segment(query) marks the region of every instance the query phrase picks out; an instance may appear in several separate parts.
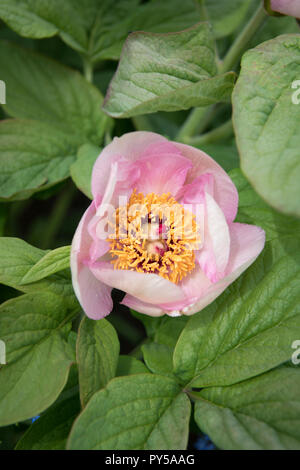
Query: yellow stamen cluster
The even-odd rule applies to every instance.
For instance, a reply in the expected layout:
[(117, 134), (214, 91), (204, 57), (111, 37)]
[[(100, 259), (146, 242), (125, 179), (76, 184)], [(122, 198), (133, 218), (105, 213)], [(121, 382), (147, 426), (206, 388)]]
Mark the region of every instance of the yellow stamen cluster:
[(145, 195), (134, 191), (131, 196), (127, 205), (116, 209), (115, 219), (116, 233), (108, 238), (111, 247), (110, 252), (115, 269), (134, 270), (145, 273), (155, 273), (176, 284), (195, 268), (195, 258), (194, 251), (199, 243), (195, 216), (190, 212), (185, 210), (169, 193), (160, 195), (153, 193)]

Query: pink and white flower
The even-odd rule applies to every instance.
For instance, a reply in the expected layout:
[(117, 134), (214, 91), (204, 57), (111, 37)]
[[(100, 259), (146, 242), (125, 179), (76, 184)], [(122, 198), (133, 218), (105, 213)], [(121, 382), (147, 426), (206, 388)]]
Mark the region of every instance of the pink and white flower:
[[(201, 310), (222, 293), (257, 257), (263, 249), (265, 241), (264, 231), (257, 226), (234, 223), (238, 206), (238, 194), (236, 188), (228, 175), (214, 160), (201, 150), (180, 143), (172, 142), (157, 134), (148, 132), (132, 132), (115, 139), (102, 151), (94, 165), (91, 182), (93, 201), (83, 216), (73, 239), (71, 255), (71, 267), (74, 290), (81, 305), (87, 316), (93, 319), (101, 319), (112, 311), (111, 290), (116, 287), (126, 293), (122, 303), (139, 312), (153, 316), (168, 315), (172, 316), (191, 315)], [(120, 198), (131, 202), (138, 198), (142, 201), (154, 200), (160, 204), (164, 200), (176, 202), (179, 207), (195, 207), (199, 204), (203, 209), (203, 217), (196, 227), (201, 235), (200, 244), (195, 245), (193, 252), (182, 242), (170, 238), (171, 225), (160, 219), (157, 240), (111, 240), (101, 235), (104, 227), (108, 223), (106, 207), (112, 207), (120, 214), (119, 204)], [(163, 233), (166, 239), (158, 239)]]

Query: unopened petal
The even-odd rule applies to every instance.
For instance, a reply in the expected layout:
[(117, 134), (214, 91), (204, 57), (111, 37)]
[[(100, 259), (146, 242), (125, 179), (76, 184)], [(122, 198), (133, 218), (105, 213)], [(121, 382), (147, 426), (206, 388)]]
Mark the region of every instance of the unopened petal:
[(206, 173), (212, 174), (214, 178), (214, 198), (222, 210), (228, 222), (233, 222), (237, 214), (238, 202), (238, 191), (230, 178), (220, 165), (204, 152), (191, 146), (179, 143), (176, 144), (183, 156), (191, 160), (193, 167), (188, 176), (186, 183), (191, 183), (199, 176)]

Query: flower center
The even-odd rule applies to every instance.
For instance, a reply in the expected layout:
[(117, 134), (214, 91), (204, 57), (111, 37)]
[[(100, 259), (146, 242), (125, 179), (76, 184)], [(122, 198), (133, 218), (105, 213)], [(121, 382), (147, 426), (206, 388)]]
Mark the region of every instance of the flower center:
[(195, 268), (195, 256), (194, 251), (200, 243), (198, 230), (194, 215), (175, 200), (169, 193), (160, 195), (151, 192), (145, 196), (141, 193), (134, 191), (131, 196), (127, 205), (117, 208), (115, 216), (115, 233), (109, 236), (110, 252), (115, 269), (134, 270), (145, 273), (155, 273), (176, 284)]
[(156, 240), (152, 241), (147, 241), (145, 245), (145, 249), (150, 256), (155, 255), (163, 256), (163, 255), (167, 249), (166, 245), (163, 241), (159, 240)]

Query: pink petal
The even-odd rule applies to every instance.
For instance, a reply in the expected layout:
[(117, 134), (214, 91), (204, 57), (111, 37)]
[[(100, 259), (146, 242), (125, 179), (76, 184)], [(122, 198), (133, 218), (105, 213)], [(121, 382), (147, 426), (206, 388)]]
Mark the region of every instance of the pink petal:
[[(82, 260), (89, 256), (89, 250), (92, 239), (88, 232), (87, 228), (94, 216), (96, 212), (95, 205), (93, 201), (83, 215), (77, 228), (72, 241), (71, 256), (71, 261), (82, 262)], [(75, 263), (74, 270), (76, 267)]]
[(235, 279), (246, 269), (251, 265), (263, 249), (265, 242), (265, 234), (264, 230), (257, 226), (239, 223), (235, 223), (230, 226), (230, 240), (231, 238), (230, 257), (226, 274), (229, 276), (234, 276)]
[[(214, 193), (214, 176), (208, 172), (198, 177), (191, 183), (184, 186), (181, 192), (182, 202), (185, 204), (192, 204), (193, 208), (193, 213), (204, 214), (203, 220), (197, 220), (201, 234), (200, 235), (202, 242), (202, 248), (196, 252), (196, 258), (201, 268), (212, 282), (216, 282), (222, 278), (229, 258), (230, 240), (228, 226), (224, 215), (221, 209), (215, 201), (213, 197)], [(200, 226), (204, 223), (204, 227)]]
[(148, 303), (155, 305), (174, 301), (179, 301), (185, 298), (185, 296), (181, 288), (177, 285), (169, 281), (158, 275), (150, 273), (141, 273), (134, 271), (114, 269), (110, 263), (104, 262), (90, 264), (91, 270), (97, 279), (114, 288), (121, 290), (142, 301)]
[(171, 142), (163, 142), (158, 144), (153, 144), (147, 147), (145, 151), (137, 163), (140, 169), (140, 176), (137, 187), (138, 192), (142, 192), (145, 194), (153, 192), (161, 194), (170, 192), (175, 197), (184, 184), (188, 172), (192, 167), (192, 162), (181, 155), (179, 150)]
[(196, 258), (201, 268), (209, 279), (213, 282), (216, 282), (224, 276), (226, 267), (228, 263), (230, 250), (230, 238), (228, 226), (223, 212), (213, 198), (207, 193), (205, 193), (205, 227), (203, 244), (203, 248), (196, 252)]
[(125, 159), (134, 162), (140, 157), (148, 146), (162, 142), (168, 142), (166, 138), (158, 134), (148, 132), (138, 131), (125, 134), (121, 138), (115, 137), (111, 143), (103, 149), (103, 150), (96, 161), (93, 169), (91, 186), (94, 199), (99, 197), (103, 197), (105, 189), (111, 170), (111, 164), (117, 156), (121, 156)]
[[(119, 197), (124, 196), (128, 199), (134, 188), (136, 187), (140, 177), (140, 170), (137, 164), (125, 159), (121, 156), (113, 156), (111, 162), (110, 171), (108, 175), (108, 179), (103, 190), (104, 191), (102, 196), (98, 195), (96, 200), (100, 202), (99, 203), (96, 208), (110, 204), (115, 206), (119, 204)], [(100, 215), (101, 209), (97, 209), (97, 215)]]
[[(109, 228), (114, 232), (115, 220), (115, 207), (126, 205), (134, 187), (136, 186), (136, 182), (140, 175), (140, 171), (135, 163), (125, 160), (121, 157), (116, 156), (112, 158), (110, 172), (103, 196), (98, 196), (98, 205), (95, 203), (97, 209), (95, 214), (88, 225), (88, 231), (93, 240), (90, 252), (92, 262), (106, 253), (109, 249), (109, 245), (106, 241), (109, 235)], [(109, 220), (113, 225), (108, 224)]]
[(188, 184), (193, 182), (197, 177), (205, 173), (211, 173), (214, 177), (214, 198), (224, 213), (227, 221), (232, 223), (236, 216), (238, 205), (238, 194), (235, 186), (227, 174), (212, 158), (202, 151), (191, 146), (179, 143), (175, 143), (176, 147), (180, 150), (183, 156), (191, 160), (193, 164), (193, 169), (189, 172), (186, 183)]
[(103, 283), (96, 279), (87, 266), (83, 266), (79, 269), (79, 273), (77, 279), (77, 287), (75, 291), (78, 299), (86, 315), (93, 320), (98, 320), (106, 316), (111, 313), (113, 306), (113, 302), (111, 296), (111, 291), (112, 289)]
[(279, 12), (283, 14), (297, 18), (300, 18), (300, 0), (271, 0), (271, 9), (274, 11)]
[(153, 305), (149, 303), (143, 302), (135, 297), (132, 296), (128, 294), (126, 294), (126, 295), (122, 301), (121, 304), (125, 305), (130, 308), (140, 313), (146, 314), (154, 317), (158, 317), (164, 315), (165, 313), (161, 308)]
[(265, 233), (260, 227), (244, 224), (234, 223), (229, 227), (230, 231), (231, 245), (229, 262), (226, 271), (226, 276), (217, 283), (212, 283), (204, 274), (200, 269), (196, 270), (186, 281), (182, 283), (182, 287), (187, 296), (193, 297), (198, 293), (198, 301), (185, 312), (186, 315), (191, 315), (203, 309), (212, 302), (235, 280), (253, 263), (263, 249), (265, 241)]
[(214, 194), (214, 176), (210, 173), (205, 173), (193, 180), (193, 183), (185, 184), (178, 196), (181, 202), (185, 204), (200, 204), (198, 203), (205, 204), (205, 193), (209, 193), (212, 197)]
[(94, 319), (98, 319), (102, 318), (110, 313), (113, 305), (111, 297), (111, 288), (110, 288), (95, 278), (85, 264), (85, 262), (89, 257), (90, 246), (92, 239), (88, 232), (87, 227), (95, 213), (95, 206), (93, 202), (86, 211), (81, 220), (76, 231), (72, 242), (71, 253), (71, 267), (73, 288), (80, 303), (87, 316)]

